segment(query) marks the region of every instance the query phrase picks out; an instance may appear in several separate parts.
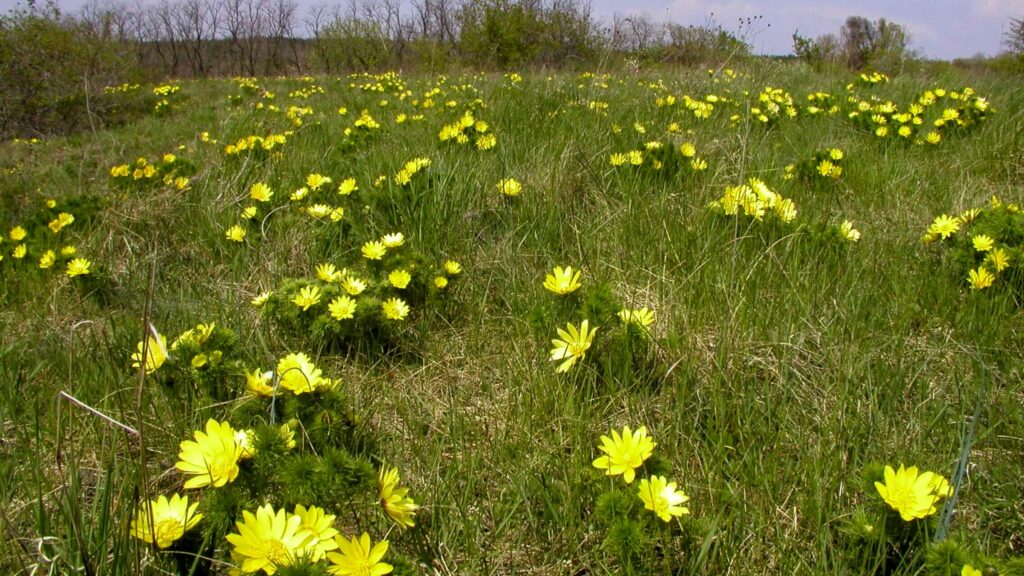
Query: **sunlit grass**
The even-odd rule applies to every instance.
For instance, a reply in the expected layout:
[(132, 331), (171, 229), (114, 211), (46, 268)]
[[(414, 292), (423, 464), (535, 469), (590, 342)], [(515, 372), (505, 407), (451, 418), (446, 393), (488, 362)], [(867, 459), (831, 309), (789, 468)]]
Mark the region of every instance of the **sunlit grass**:
[[(947, 530), (976, 559), (1008, 560), (1024, 546), (1019, 463), (1022, 415), (1020, 295), (1004, 285), (973, 291), (942, 247), (920, 242), (936, 216), (988, 205), (991, 195), (1020, 204), (1022, 107), (1017, 89), (1002, 79), (898, 77), (890, 83), (846, 90), (851, 78), (819, 76), (797, 67), (763, 65), (734, 79), (691, 71), (593, 77), (530, 75), (519, 84), (497, 75), (404, 78), (407, 90), (360, 91), (372, 78), (258, 79), (273, 100), (225, 79), (184, 83), (170, 114), (108, 131), (34, 144), (3, 144), (3, 233), (33, 217), (45, 200), (95, 195), (104, 207), (59, 233), (93, 263), (91, 274), (78, 279), (35, 266), (41, 252), (12, 265), (13, 241), (4, 236), (0, 314), (6, 327), (0, 339), (0, 491), (4, 540), (1, 567), (10, 571), (120, 573), (191, 569), (202, 562), (194, 556), (158, 554), (130, 536), (131, 516), (141, 503), (182, 489), (184, 479), (174, 468), (180, 445), (211, 418), (257, 418), (241, 369), (209, 390), (136, 373), (130, 359), (150, 322), (169, 338), (209, 321), (237, 333), (240, 367), (271, 370), (289, 353), (303, 353), (339, 385), (348, 407), (343, 420), (358, 430), (344, 445), (376, 465), (396, 466), (419, 507), (414, 528), (399, 531), (367, 518), (376, 494), (336, 515), (344, 537), (387, 538), (401, 573), (632, 573), (609, 545), (597, 498), (616, 483), (592, 466), (601, 434), (643, 426), (657, 444), (655, 458), (636, 477), (664, 476), (688, 496), (689, 514), (669, 526), (649, 568), (674, 573), (881, 573), (919, 573), (922, 557), (896, 561), (848, 536), (857, 511), (882, 502), (864, 472), (871, 464), (916, 465), (952, 479), (965, 447), (969, 462)], [(353, 335), (328, 338), (302, 323), (332, 299), (306, 297), (284, 322), (249, 303), (289, 278), (313, 280), (325, 261), (368, 280), (389, 276), (361, 247), (400, 231), (411, 277), (434, 266), (407, 318), (385, 310)], [(988, 100), (996, 113), (970, 130), (946, 132), (938, 146), (882, 139), (847, 118), (850, 94), (908, 105), (926, 89), (958, 90), (967, 84)], [(707, 169), (663, 171), (608, 162), (651, 141), (692, 143)], [(186, 188), (112, 180), (110, 168), (173, 153), (195, 167)], [(795, 206), (795, 217), (785, 218), (768, 202), (762, 219), (724, 209), (726, 189), (755, 188), (753, 177)], [(314, 173), (332, 178), (316, 201), (345, 207), (342, 221), (313, 217), (289, 199)], [(751, 110), (765, 85), (791, 93), (800, 114), (763, 124)], [(841, 177), (786, 179), (786, 170), (833, 147), (843, 150)], [(552, 338), (583, 321), (597, 331), (585, 353), (552, 361)], [(194, 544), (217, 571), (227, 569), (229, 523)], [(230, 156), (224, 148), (250, 135), (287, 134), (287, 141), (267, 152)], [(463, 145), (438, 135), (468, 110), (488, 127)], [(698, 119), (682, 105), (682, 95), (720, 97), (710, 118)], [(806, 115), (806, 95), (830, 92), (842, 112)], [(631, 333), (616, 313), (648, 307), (654, 324)], [(578, 289), (544, 279), (569, 266), (580, 272)], [(429, 286), (448, 260), (461, 264), (443, 288)], [(300, 127), (284, 115), (291, 105), (313, 108)], [(364, 109), (382, 126), (362, 134), (354, 126)], [(254, 202), (249, 191), (259, 181), (275, 191), (267, 202)], [(375, 309), (397, 294), (393, 286), (373, 294)], [(414, 158), (430, 159), (420, 173), (400, 175)], [(285, 496), (269, 492), (244, 503), (255, 507)], [(348, 196), (334, 192), (349, 177), (360, 189)], [(495, 148), (480, 150), (474, 138), (493, 134)], [(232, 225), (246, 230), (241, 243), (225, 238)], [(655, 104), (666, 93), (680, 98), (674, 109)], [(845, 220), (862, 234), (856, 241), (840, 232)], [(513, 196), (497, 187), (513, 179), (522, 186)], [(324, 93), (288, 96), (315, 83)], [(239, 218), (250, 204), (259, 207), (254, 220)], [(433, 107), (421, 105), (434, 86)], [(82, 405), (56, 399), (62, 391)]]

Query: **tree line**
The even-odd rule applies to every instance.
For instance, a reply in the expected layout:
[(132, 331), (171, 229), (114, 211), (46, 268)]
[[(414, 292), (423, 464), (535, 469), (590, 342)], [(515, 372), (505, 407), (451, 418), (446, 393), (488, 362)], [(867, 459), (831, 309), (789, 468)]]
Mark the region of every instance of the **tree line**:
[(749, 47), (738, 35), (712, 20), (698, 26), (656, 21), (645, 14), (614, 15), (608, 23), (597, 19), (588, 0), (350, 0), (346, 3), (318, 4), (302, 11), (295, 0), (91, 0), (75, 14), (63, 14), (52, 4), (41, 7), (34, 5), (5, 17), (8, 29), (13, 20), (39, 18), (75, 31), (85, 40), (114, 47), (124, 56), (130, 56), (138, 70), (152, 77), (254, 76), (293, 73), (334, 73), (391, 68), (420, 68), (441, 69), (451, 67), (589, 66), (611, 58), (672, 63), (702, 64), (749, 54)]

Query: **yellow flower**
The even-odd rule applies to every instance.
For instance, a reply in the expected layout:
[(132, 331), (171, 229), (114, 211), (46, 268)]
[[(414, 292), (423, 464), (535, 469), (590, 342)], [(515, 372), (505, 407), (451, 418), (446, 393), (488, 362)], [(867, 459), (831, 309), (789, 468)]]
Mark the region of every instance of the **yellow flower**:
[(307, 547), (311, 554), (310, 560), (317, 562), (324, 558), (327, 552), (337, 549), (338, 546), (334, 538), (340, 533), (333, 526), (335, 516), (326, 514), (324, 509), (314, 506), (307, 508), (299, 504), (295, 506), (294, 515), (301, 518), (300, 529), (306, 531), (310, 537)]
[(966, 564), (962, 567), (961, 576), (982, 576), (983, 572), (977, 569), (970, 565)]
[(548, 290), (557, 294), (562, 295), (568, 294), (580, 288), (580, 278), (581, 272), (578, 270), (574, 271), (571, 266), (563, 267), (555, 266), (552, 273), (546, 275), (543, 286)]
[(625, 154), (619, 153), (611, 153), (609, 160), (609, 164), (614, 167), (618, 167), (623, 165), (627, 162), (627, 158)]
[(999, 273), (1009, 266), (1009, 257), (1003, 248), (995, 248), (990, 251), (986, 257), (985, 262), (995, 269)]
[(409, 307), (404, 301), (398, 298), (392, 298), (382, 303), (382, 312), (387, 319), (396, 320), (402, 320), (406, 318), (409, 312)]
[(289, 200), (297, 202), (303, 200), (308, 194), (310, 190), (306, 187), (301, 187), (293, 192)]
[(338, 189), (338, 195), (349, 195), (353, 192), (359, 190), (355, 178), (347, 178), (340, 183)]
[(941, 135), (937, 132), (932, 131), (928, 133), (925, 138), (926, 142), (934, 145), (940, 143), (941, 139)]
[(438, 134), (438, 139), (443, 142), (451, 140), (461, 135), (461, 127), (452, 125), (445, 125)]
[(335, 537), (339, 552), (331, 552), (327, 554), (327, 559), (333, 564), (327, 569), (333, 576), (382, 576), (392, 572), (393, 567), (381, 561), (388, 548), (388, 542), (385, 540), (372, 545), (371, 539), (367, 533), (363, 533), (360, 538), (346, 539), (340, 534)]
[(521, 183), (512, 178), (507, 178), (499, 181), (497, 185), (499, 192), (507, 196), (515, 196), (519, 195), (522, 189)]
[(937, 236), (943, 239), (947, 238), (958, 231), (960, 227), (960, 222), (958, 218), (944, 214), (937, 217), (929, 227), (928, 234), (932, 236)]
[(344, 272), (339, 272), (333, 264), (329, 263), (322, 263), (316, 267), (316, 275), (321, 281), (329, 283), (338, 281), (344, 277)]
[(197, 514), (198, 503), (194, 503), (189, 507), (188, 497), (174, 493), (170, 499), (163, 495), (152, 501), (139, 507), (131, 523), (132, 535), (142, 541), (154, 544), (159, 548), (166, 548), (180, 538), (200, 521), (202, 514)]
[(388, 280), (391, 286), (398, 289), (403, 289), (407, 287), (411, 280), (411, 275), (408, 271), (400, 269), (392, 270), (388, 275)]
[(82, 258), (77, 258), (68, 262), (66, 272), (67, 276), (71, 278), (84, 275), (89, 275), (91, 263), (89, 260)]
[(321, 295), (319, 287), (315, 286), (306, 286), (301, 289), (299, 293), (292, 300), (293, 303), (304, 311), (308, 310), (312, 306), (316, 305), (320, 301)]
[(398, 247), (404, 244), (404, 235), (400, 232), (395, 232), (397, 233), (387, 234), (381, 238), (381, 242), (385, 247), (389, 249)]
[(446, 260), (443, 264), (445, 271), (449, 275), (457, 275), (461, 273), (462, 269), (461, 265), (457, 262), (450, 260)]
[(379, 474), (379, 501), (386, 514), (400, 526), (404, 528), (410, 528), (414, 526), (414, 516), (418, 506), (408, 495), (408, 488), (398, 486), (400, 479), (397, 468), (386, 469), (382, 467)]
[(935, 505), (940, 498), (947, 496), (948, 492), (942, 487), (942, 483), (936, 480), (936, 474), (932, 472), (926, 472), (919, 474), (917, 467), (906, 468), (901, 464), (898, 471), (887, 465), (884, 471), (884, 483), (875, 481), (875, 486), (885, 503), (900, 514), (901, 518), (907, 522), (935, 514), (937, 510)]
[(39, 267), (42, 269), (47, 269), (53, 266), (56, 260), (56, 253), (52, 250), (47, 250), (39, 260)]
[(968, 280), (973, 290), (980, 290), (992, 286), (995, 279), (995, 276), (984, 267), (980, 266), (976, 269), (970, 270), (969, 273)]
[(318, 203), (306, 208), (305, 210), (308, 215), (314, 218), (321, 219), (329, 216), (333, 210), (331, 206), (322, 203)]
[(776, 214), (780, 220), (786, 223), (792, 222), (795, 218), (797, 214), (797, 209), (794, 202), (790, 199), (786, 198), (779, 198), (775, 204), (774, 209)]
[(846, 239), (850, 241), (855, 242), (859, 240), (862, 234), (857, 230), (853, 228), (853, 223), (848, 220), (844, 220), (840, 227), (840, 234)]
[(249, 206), (242, 210), (240, 217), (245, 220), (250, 220), (256, 217), (257, 213), (257, 209), (255, 205)]
[(952, 496), (952, 488), (947, 480), (941, 475), (933, 472), (932, 478), (929, 484), (936, 496), (946, 498)]
[(305, 353), (292, 353), (280, 360), (277, 367), (277, 371), (280, 385), (297, 395), (307, 392), (311, 392), (319, 388), (323, 383), (322, 371), (315, 366)]
[[(962, 224), (969, 224), (981, 213), (981, 209), (977, 208), (971, 208), (973, 209), (968, 209), (961, 213), (958, 217)], [(999, 206), (993, 206), (994, 208)], [(997, 201), (999, 200), (994, 197)]]
[(477, 139), (476, 144), (477, 148), (482, 151), (489, 150), (496, 146), (496, 136), (493, 134), (486, 134), (481, 136)]
[(434, 283), (435, 287), (439, 289), (443, 289), (447, 287), (448, 283), (448, 279), (443, 276), (438, 276), (434, 278)]
[(77, 250), (75, 246), (68, 245), (70, 246), (65, 246), (61, 248), (60, 253), (63, 256), (68, 257), (76, 254)]
[(10, 230), (9, 234), (9, 238), (14, 241), (21, 241), (26, 237), (27, 233), (23, 227), (19, 226), (16, 226)]
[(273, 377), (273, 372), (269, 371), (263, 372), (258, 368), (250, 372), (246, 372), (246, 391), (253, 396), (264, 397), (272, 397), (274, 394), (274, 389), (271, 385)]
[(339, 321), (353, 318), (357, 305), (355, 300), (345, 295), (340, 295), (330, 302), (328, 308), (332, 318)]
[(994, 240), (990, 237), (986, 235), (977, 235), (972, 238), (972, 243), (975, 250), (979, 252), (986, 252), (991, 250), (994, 246)]
[(239, 460), (246, 460), (251, 458), (255, 455), (256, 449), (254, 445), (256, 437), (254, 429), (246, 429), (244, 430), (235, 430), (235, 439), (241, 449)]
[(270, 187), (264, 183), (260, 182), (256, 182), (250, 188), (250, 198), (255, 201), (260, 202), (267, 202), (272, 198), (274, 193)]
[(301, 528), (302, 520), (300, 516), (288, 513), (283, 509), (275, 511), (269, 503), (257, 509), (255, 515), (247, 510), (242, 512), (243, 519), (235, 522), (238, 532), (226, 535), (226, 540), (233, 546), (232, 559), (241, 562), (241, 572), (246, 573), (262, 571), (269, 575), (273, 575), (279, 567), (290, 565), (298, 558), (306, 555), (311, 552), (309, 544), (312, 539), (309, 532)]
[(618, 316), (622, 322), (627, 324), (632, 323), (640, 326), (644, 328), (649, 328), (654, 322), (654, 312), (647, 307), (643, 307), (637, 310), (623, 309), (618, 312)]
[[(165, 337), (157, 332), (151, 326), (150, 335), (147, 337), (146, 350), (145, 373), (148, 374), (153, 372), (162, 366), (169, 356), (167, 350)], [(137, 345), (137, 351), (131, 355), (132, 363), (132, 367), (139, 368), (143, 352), (144, 343), (140, 342)]]
[(644, 460), (651, 456), (656, 445), (647, 434), (646, 427), (641, 425), (634, 434), (629, 426), (625, 426), (621, 434), (611, 429), (611, 437), (604, 435), (600, 436), (602, 444), (599, 448), (605, 455), (599, 457), (593, 461), (593, 467), (606, 470), (606, 476), (622, 474), (625, 482), (629, 485), (635, 478), (635, 469), (642, 466)]
[(264, 291), (256, 296), (249, 301), (254, 306), (259, 307), (265, 304), (274, 293), (271, 291)]
[(571, 323), (567, 324), (567, 330), (556, 329), (560, 339), (552, 339), (553, 348), (550, 352), (550, 360), (555, 361), (563, 360), (556, 370), (560, 373), (568, 371), (578, 360), (582, 360), (592, 343), (597, 327), (589, 331), (589, 321), (585, 319), (581, 324), (579, 330)]
[(826, 177), (833, 177), (833, 172), (837, 167), (834, 163), (827, 159), (820, 161), (817, 167), (817, 171), (821, 176)]
[(678, 517), (689, 513), (689, 509), (681, 505), (690, 499), (681, 491), (677, 491), (675, 482), (668, 482), (664, 476), (653, 476), (641, 480), (639, 486), (639, 496), (644, 505), (645, 509), (653, 511), (662, 521), (669, 522), (673, 516)]
[[(27, 248), (25, 244), (20, 244), (13, 249), (11, 254), (13, 258), (17, 259), (21, 259), (25, 257), (27, 253)], [(69, 269), (68, 275), (72, 276)]]
[(73, 215), (69, 213), (63, 212), (58, 214), (57, 218), (52, 221), (48, 224), (48, 228), (55, 234), (60, 232), (65, 227), (73, 223), (75, 219)]
[(310, 189), (315, 191), (324, 185), (332, 182), (331, 178), (329, 177), (314, 173), (307, 176), (306, 184)]
[(233, 225), (225, 231), (225, 236), (228, 240), (236, 242), (242, 242), (246, 236), (246, 230), (238, 225)]
[(350, 295), (355, 296), (360, 294), (366, 289), (367, 285), (365, 282), (353, 276), (349, 276), (344, 279), (341, 284), (343, 289)]
[(204, 324), (198, 324), (195, 328), (189, 329), (179, 335), (171, 345), (170, 350), (176, 350), (182, 343), (190, 343), (200, 347), (207, 342), (213, 333), (216, 326), (215, 322)]
[(188, 329), (177, 337), (172, 343), (170, 349), (173, 351), (183, 344), (192, 344), (196, 346), (201, 346), (207, 342), (213, 333), (216, 327), (216, 323), (212, 322), (207, 324), (199, 324), (194, 328)]
[(383, 242), (375, 241), (369, 241), (362, 245), (361, 252), (364, 258), (371, 260), (381, 260), (386, 253), (387, 248)]
[(195, 441), (187, 440), (180, 443), (179, 461), (174, 465), (178, 470), (193, 476), (184, 485), (185, 489), (199, 488), (207, 486), (220, 487), (235, 480), (239, 472), (238, 462), (242, 454), (242, 448), (237, 442), (235, 431), (229, 423), (208, 419), (204, 431), (194, 431)]
[(637, 150), (634, 150), (627, 152), (627, 158), (630, 164), (634, 166), (640, 166), (643, 162), (643, 156), (641, 151)]

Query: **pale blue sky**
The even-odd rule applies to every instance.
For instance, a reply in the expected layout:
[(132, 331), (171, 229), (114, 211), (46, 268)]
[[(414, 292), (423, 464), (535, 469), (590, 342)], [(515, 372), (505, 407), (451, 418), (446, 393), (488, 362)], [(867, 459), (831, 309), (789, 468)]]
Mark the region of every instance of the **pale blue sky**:
[[(1024, 17), (1024, 0), (908, 0), (896, 1), (874, 0), (853, 1), (833, 0), (633, 0), (592, 0), (595, 14), (608, 22), (614, 13), (645, 13), (655, 20), (671, 19), (682, 24), (703, 24), (714, 12), (716, 21), (729, 30), (736, 30), (738, 18), (762, 15), (761, 24), (746, 37), (757, 53), (784, 54), (791, 52), (791, 35), (797, 28), (802, 35), (811, 37), (830, 32), (837, 32), (848, 15), (859, 15), (874, 19), (882, 17), (904, 25), (911, 31), (913, 46), (929, 57), (947, 59), (970, 56), (979, 53), (991, 55), (1001, 51), (1003, 35), (1012, 17)], [(78, 9), (86, 0), (58, 0), (63, 10), (71, 12)], [(5, 12), (18, 4), (20, 0), (0, 0), (0, 11)], [(309, 6), (325, 0), (297, 0), (303, 12)]]
[(969, 56), (979, 53), (992, 55), (1001, 51), (1003, 34), (1010, 22), (1010, 17), (1024, 17), (1024, 0), (870, 0), (854, 1), (832, 0), (690, 0), (617, 2), (613, 0), (593, 0), (593, 6), (600, 15), (616, 11), (645, 12), (653, 18), (669, 18), (682, 23), (702, 23), (712, 11), (717, 21), (727, 29), (735, 30), (738, 18), (761, 15), (763, 23), (748, 40), (758, 53), (791, 53), (791, 35), (797, 28), (803, 36), (812, 37), (839, 30), (848, 15), (860, 15), (871, 19), (884, 18), (905, 25), (911, 32), (913, 46), (929, 57), (946, 59)]

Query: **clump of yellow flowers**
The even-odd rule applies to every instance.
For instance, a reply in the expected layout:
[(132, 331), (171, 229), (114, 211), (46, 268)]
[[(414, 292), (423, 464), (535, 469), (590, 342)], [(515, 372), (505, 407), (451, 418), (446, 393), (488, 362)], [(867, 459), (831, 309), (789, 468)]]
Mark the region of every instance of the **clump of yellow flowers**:
[(488, 122), (476, 119), (472, 111), (468, 110), (458, 120), (443, 127), (437, 136), (440, 142), (452, 142), (462, 145), (472, 143), (480, 150), (490, 150), (496, 146), (497, 140), (491, 131)]
[(955, 263), (966, 285), (975, 293), (1002, 285), (1020, 293), (1024, 288), (1020, 275), (1006, 273), (1017, 265), (1017, 256), (1024, 247), (1020, 240), (1024, 235), (1024, 213), (1016, 203), (1005, 203), (995, 195), (986, 207), (965, 210), (958, 215), (942, 214), (934, 218), (921, 239), (924, 244), (943, 246), (952, 252), (949, 261)]
[(790, 223), (796, 218), (797, 208), (794, 202), (769, 188), (763, 181), (757, 178), (751, 178), (748, 183), (737, 186), (727, 187), (721, 198), (710, 203), (709, 207), (726, 215), (735, 216), (742, 214), (760, 221), (770, 214), (783, 223)]
[[(605, 454), (592, 461), (596, 469), (605, 470), (607, 475), (622, 475), (626, 484), (631, 484), (636, 476), (636, 472), (652, 454), (656, 443), (649, 437), (645, 426), (640, 426), (634, 433), (627, 424), (620, 433), (613, 429), (610, 436), (602, 435), (599, 450)], [(637, 494), (647, 510), (654, 512), (662, 521), (669, 522), (671, 518), (688, 514), (689, 510), (681, 505), (689, 500), (685, 493), (678, 489), (675, 482), (668, 482), (664, 476), (655, 475), (641, 480)]]

